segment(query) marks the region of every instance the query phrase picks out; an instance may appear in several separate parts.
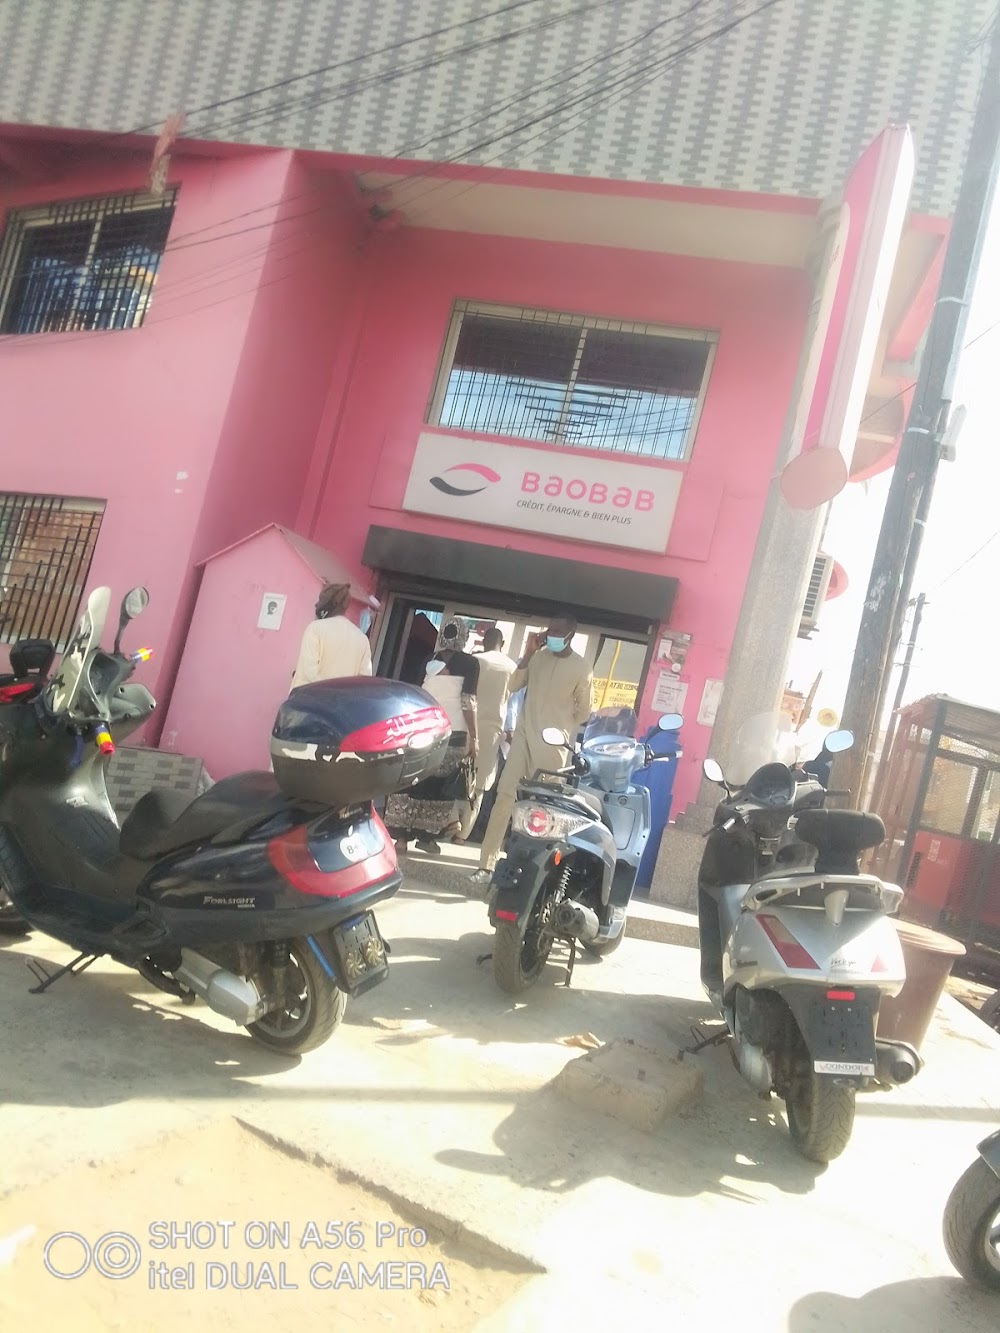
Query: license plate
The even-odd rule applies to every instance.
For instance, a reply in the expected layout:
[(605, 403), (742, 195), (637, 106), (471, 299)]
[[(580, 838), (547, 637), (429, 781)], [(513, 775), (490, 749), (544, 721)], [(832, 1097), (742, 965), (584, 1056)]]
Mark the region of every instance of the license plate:
[(367, 855), (367, 851), (364, 842), (359, 835), (351, 835), (342, 839), (340, 843), (340, 850), (346, 859), (355, 863), (365, 859)]
[(875, 1068), (874, 1064), (867, 1064), (819, 1060), (814, 1062), (814, 1072), (823, 1074), (856, 1076), (874, 1076)]
[(341, 974), (350, 994), (358, 994), (383, 980), (388, 972), (388, 961), (387, 952), (373, 913), (368, 912), (334, 928), (331, 934), (341, 965)]
[(874, 1004), (864, 996), (851, 1001), (822, 1001), (811, 1005), (805, 1036), (815, 1072), (850, 1077), (873, 1077), (875, 1072)]

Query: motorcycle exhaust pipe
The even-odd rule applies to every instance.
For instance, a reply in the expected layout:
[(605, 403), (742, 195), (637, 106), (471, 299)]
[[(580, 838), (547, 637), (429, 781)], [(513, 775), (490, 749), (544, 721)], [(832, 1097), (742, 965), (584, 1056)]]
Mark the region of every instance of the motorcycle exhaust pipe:
[(593, 910), (573, 900), (565, 900), (557, 906), (553, 919), (553, 927), (557, 933), (576, 938), (584, 945), (596, 939), (600, 931), (600, 921)]
[(242, 1026), (252, 1023), (265, 1014), (267, 1008), (254, 983), (222, 968), (210, 960), (192, 951), (183, 949), (181, 965), (172, 973), (177, 981), (204, 1001), (212, 1010)]
[(890, 1087), (907, 1085), (920, 1072), (923, 1062), (917, 1052), (907, 1044), (894, 1042), (878, 1042), (876, 1050), (876, 1078), (879, 1083)]

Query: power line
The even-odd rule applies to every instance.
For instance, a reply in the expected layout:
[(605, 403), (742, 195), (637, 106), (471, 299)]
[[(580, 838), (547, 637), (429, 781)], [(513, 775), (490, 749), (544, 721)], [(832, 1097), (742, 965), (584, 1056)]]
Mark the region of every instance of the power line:
[[(492, 139), (463, 150), (461, 157), (489, 146), (573, 108), (577, 105), (599, 97), (598, 105), (585, 110), (578, 122), (560, 128), (543, 141), (546, 146), (587, 123), (597, 108), (616, 104), (633, 95), (650, 82), (664, 69), (694, 53), (780, 2), (782, 0), (765, 0), (756, 9), (701, 37), (685, 46), (664, 55), (588, 92), (579, 93), (553, 110), (536, 116), (509, 129)], [(487, 182), (489, 176), (472, 181), (453, 195), (453, 200)], [(416, 204), (451, 183), (440, 181), (415, 199)], [(542, 131), (517, 146), (521, 148), (541, 137), (546, 131)], [(624, 89), (617, 98), (605, 99), (605, 92)], [(458, 159), (444, 159), (444, 165)]]
[[(284, 88), (311, 78), (317, 77), (380, 55), (389, 54), (420, 42), (471, 26), (539, 2), (539, 0), (512, 0), (508, 4), (493, 10), (374, 49), (291, 76), (266, 85), (262, 85), (193, 109), (188, 115), (193, 116), (247, 100), (253, 97)], [(160, 120), (119, 132), (101, 141), (107, 143), (160, 128)]]
[[(586, 3), (512, 30), (421, 58), (410, 63), (369, 75), (350, 83), (342, 83), (326, 91), (314, 90), (297, 98), (248, 111), (232, 120), (211, 124), (186, 137), (203, 139), (234, 128), (244, 130), (255, 121), (256, 127), (335, 102), (365, 90), (389, 84), (414, 73), (421, 73), (448, 62), (457, 56), (475, 53), (505, 44), (526, 35), (541, 32), (592, 11), (613, 5), (632, 4), (635, 0), (589, 0)], [(496, 11), (490, 18), (506, 12)]]
[[(240, 235), (250, 231), (279, 226), (284, 222), (291, 222), (322, 211), (321, 207), (288, 216), (283, 219), (272, 220), (230, 232), (222, 232), (212, 236), (204, 236), (204, 232), (215, 228), (224, 225), (225, 221), (231, 221), (236, 219), (227, 219), (214, 224), (210, 227), (201, 229), (199, 233), (184, 233), (174, 238), (165, 248), (165, 252), (191, 248), (197, 244), (208, 244), (214, 241)], [(769, 8), (779, 0), (766, 0), (768, 1), (750, 14), (742, 16), (719, 29), (705, 35), (696, 42), (691, 44), (687, 47), (676, 50), (666, 57), (651, 63), (655, 68), (652, 78), (665, 59), (671, 61), (679, 59), (720, 35), (724, 35), (762, 10)], [(579, 94), (568, 102), (561, 102), (551, 106), (549, 110), (536, 116), (530, 121), (506, 131), (500, 137), (508, 137), (510, 133), (515, 132), (527, 125), (532, 125), (560, 114), (580, 100), (588, 100), (606, 91), (608, 87), (614, 88), (624, 82), (620, 78), (609, 84), (599, 85), (586, 95), (585, 99), (581, 99)], [(264, 209), (278, 206), (282, 203), (289, 203), (291, 198), (303, 196), (294, 196), (279, 200), (275, 200), (254, 210), (247, 210), (242, 216), (248, 216), (252, 213), (264, 211)], [(584, 121), (592, 115), (596, 107), (591, 107), (584, 114)], [(486, 139), (482, 141), (477, 147), (487, 146), (495, 140)], [(189, 240), (190, 236), (202, 234), (202, 239), (198, 241)], [(639, 73), (648, 72), (650, 64), (640, 68)], [(92, 330), (78, 336), (84, 337), (93, 336)], [(684, 13), (689, 13), (699, 5), (694, 4)], [(6, 335), (7, 339), (20, 337), (19, 334)], [(624, 43), (622, 47), (627, 47), (635, 43)], [(467, 149), (463, 152), (475, 151), (475, 149)], [(613, 57), (615, 51), (608, 54)], [(239, 261), (233, 259), (230, 263)], [(164, 304), (160, 301), (158, 305)], [(703, 1), (698, 0), (699, 4)]]
[[(548, 81), (504, 103), (495, 102), (477, 117), (464, 123), (453, 121), (440, 134), (436, 134), (417, 145), (407, 145), (389, 156), (389, 161), (404, 158), (443, 138), (451, 137), (462, 129), (467, 129), (521, 102), (578, 77), (597, 64), (614, 58), (625, 49), (631, 47), (659, 28), (682, 18), (711, 0), (695, 0), (686, 10), (654, 25), (638, 38), (612, 48), (572, 73)], [(276, 206), (282, 200), (276, 200), (200, 229), (174, 237), (168, 246), (168, 250), (183, 248), (179, 243), (191, 237)], [(440, 166), (453, 164), (477, 149), (478, 145), (460, 150), (449, 158), (427, 164), (427, 168), (400, 179), (396, 185), (433, 176)], [(560, 114), (566, 104), (562, 102), (549, 103), (551, 116)], [(314, 187), (295, 196), (287, 197), (284, 202), (305, 198), (315, 193)], [(612, 3), (629, 4), (634, 0), (610, 0)], [(208, 240), (222, 239), (227, 235), (240, 233), (223, 233)], [(495, 140), (487, 139), (482, 142), (488, 147)], [(602, 7), (599, 5), (588, 5), (580, 9)], [(574, 14), (581, 11), (575, 10), (567, 13)], [(601, 0), (602, 5), (610, 1)]]
[(934, 585), (933, 591), (937, 591), (975, 560), (1000, 536), (1000, 529), (997, 529), (988, 537), (986, 541), (964, 560), (944, 578)]

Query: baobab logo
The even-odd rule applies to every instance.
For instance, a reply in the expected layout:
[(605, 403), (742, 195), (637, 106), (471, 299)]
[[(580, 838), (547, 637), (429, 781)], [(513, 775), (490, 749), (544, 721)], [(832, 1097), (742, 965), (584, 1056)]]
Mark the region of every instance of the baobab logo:
[(429, 483), (442, 493), (457, 497), (467, 497), (481, 493), (490, 485), (501, 481), (500, 474), (485, 465), (471, 463), (464, 463), (447, 468), (441, 476), (432, 476)]

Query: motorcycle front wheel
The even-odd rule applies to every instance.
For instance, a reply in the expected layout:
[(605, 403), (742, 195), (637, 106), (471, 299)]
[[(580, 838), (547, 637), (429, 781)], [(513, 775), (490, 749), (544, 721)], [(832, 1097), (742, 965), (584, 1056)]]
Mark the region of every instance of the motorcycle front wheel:
[(827, 1076), (817, 1074), (810, 1069), (804, 1069), (794, 1080), (785, 1099), (787, 1117), (791, 1137), (798, 1151), (809, 1160), (823, 1164), (833, 1161), (843, 1153), (852, 1135), (855, 1112), (855, 1088), (836, 1083)]
[(946, 1205), (943, 1222), (943, 1237), (948, 1256), (955, 1268), (967, 1281), (985, 1290), (1000, 1291), (1000, 1179), (981, 1158), (977, 1158), (955, 1185)]
[(315, 1049), (327, 1041), (342, 1021), (346, 1008), (346, 995), (327, 974), (305, 940), (295, 940), (288, 944), (289, 982), (281, 1008), (248, 1025), (247, 1030), (256, 1041), (274, 1051), (288, 1055), (298, 1055)]

